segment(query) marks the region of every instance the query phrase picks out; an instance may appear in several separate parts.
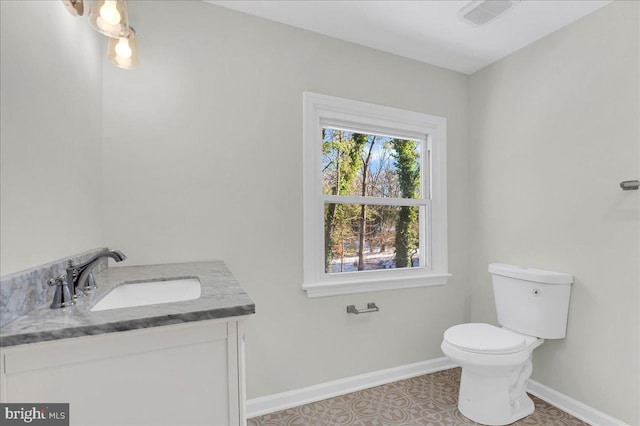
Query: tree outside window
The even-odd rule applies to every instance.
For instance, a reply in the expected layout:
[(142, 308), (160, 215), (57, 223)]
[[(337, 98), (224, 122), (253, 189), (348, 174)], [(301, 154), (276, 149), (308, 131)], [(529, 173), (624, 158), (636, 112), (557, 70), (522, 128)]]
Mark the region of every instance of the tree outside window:
[(420, 197), (420, 161), (423, 143), (419, 140), (400, 139), (386, 136), (362, 133), (326, 127), (322, 129), (323, 175), (323, 195), (372, 197), (378, 199), (376, 204), (326, 202), (324, 206), (324, 237), (325, 273), (331, 273), (413, 267), (421, 266), (419, 259), (419, 208), (415, 206), (397, 206), (383, 199), (412, 198)]

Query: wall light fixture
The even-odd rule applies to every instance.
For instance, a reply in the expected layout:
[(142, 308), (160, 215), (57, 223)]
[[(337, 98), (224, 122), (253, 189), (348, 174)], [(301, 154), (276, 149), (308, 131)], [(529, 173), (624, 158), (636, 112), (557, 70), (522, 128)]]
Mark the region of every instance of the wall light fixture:
[(113, 38), (109, 38), (106, 55), (109, 60), (119, 67), (125, 69), (134, 69), (138, 62), (138, 58), (136, 37), (136, 33), (133, 27), (129, 27), (129, 33), (127, 37)]
[(72, 15), (77, 16), (82, 16), (84, 12), (84, 5), (83, 0), (63, 0), (63, 3), (67, 9)]
[[(129, 26), (126, 0), (92, 0), (89, 12), (89, 23), (98, 32), (109, 37), (106, 54), (107, 58), (117, 66), (124, 69), (134, 69), (138, 63), (138, 57), (136, 35), (135, 30)], [(82, 16), (84, 12), (84, 0), (61, 0), (69, 12), (75, 16)]]
[(126, 37), (129, 32), (127, 8), (127, 4), (125, 0), (93, 0), (89, 12), (89, 22), (94, 29), (104, 35), (115, 38)]

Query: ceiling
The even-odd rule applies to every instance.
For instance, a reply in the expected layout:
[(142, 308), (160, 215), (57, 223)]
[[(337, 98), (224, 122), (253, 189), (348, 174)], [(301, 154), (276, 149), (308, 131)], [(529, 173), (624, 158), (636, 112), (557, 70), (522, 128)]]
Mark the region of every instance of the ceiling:
[(607, 4), (611, 0), (522, 0), (501, 16), (481, 27), (472, 26), (456, 16), (457, 12), (471, 1), (447, 0), (397, 1), (381, 0), (276, 1), (266, 0), (251, 1), (239, 0), (204, 0), (211, 3), (293, 26), (377, 49), (460, 72), (470, 74), (571, 23)]

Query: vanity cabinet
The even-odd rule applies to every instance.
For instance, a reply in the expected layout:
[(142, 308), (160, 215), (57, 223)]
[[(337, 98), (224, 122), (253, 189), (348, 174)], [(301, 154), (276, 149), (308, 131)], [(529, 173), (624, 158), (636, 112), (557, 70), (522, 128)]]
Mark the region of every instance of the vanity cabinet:
[(221, 426), (245, 424), (244, 407), (245, 394), (244, 379), (244, 341), (242, 323), (246, 316), (240, 316), (138, 329), (92, 336), (86, 336), (0, 348), (1, 358), (0, 398), (2, 402), (39, 403), (70, 403), (70, 425), (206, 425)]

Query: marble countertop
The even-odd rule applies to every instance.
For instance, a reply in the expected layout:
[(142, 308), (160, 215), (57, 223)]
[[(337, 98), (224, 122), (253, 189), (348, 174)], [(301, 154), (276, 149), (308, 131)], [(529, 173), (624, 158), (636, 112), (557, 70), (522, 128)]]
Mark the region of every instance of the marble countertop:
[[(0, 329), (0, 346), (4, 347), (30, 343), (115, 332), (212, 319), (247, 315), (255, 313), (255, 304), (248, 295), (239, 285), (224, 263), (220, 261), (183, 263), (109, 268), (95, 275), (97, 289), (90, 295), (86, 296), (73, 307), (57, 309), (52, 309), (47, 305), (35, 309)], [(201, 283), (201, 296), (193, 300), (90, 312), (90, 310), (105, 294), (118, 285), (130, 282), (180, 278), (197, 277)]]

